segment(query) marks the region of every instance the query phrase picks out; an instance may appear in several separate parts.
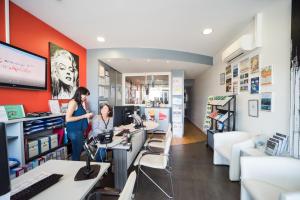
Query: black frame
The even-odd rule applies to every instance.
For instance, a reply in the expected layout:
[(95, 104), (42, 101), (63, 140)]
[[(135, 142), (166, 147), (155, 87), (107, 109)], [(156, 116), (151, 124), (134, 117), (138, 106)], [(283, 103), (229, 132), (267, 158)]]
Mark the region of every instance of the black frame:
[[(248, 116), (253, 117), (259, 117), (259, 101), (256, 99), (251, 99), (249, 100), (248, 101)], [(256, 111), (256, 115), (251, 115), (250, 112), (250, 102), (256, 102), (257, 107), (255, 108), (257, 108)]]
[(47, 58), (42, 56), (26, 50), (12, 45), (8, 44), (4, 42), (0, 41), (0, 44), (10, 47), (15, 49), (32, 55), (43, 59), (45, 60), (45, 86), (43, 87), (32, 86), (26, 85), (15, 84), (3, 83), (0, 82), (0, 87), (4, 87), (15, 88), (22, 89), (39, 90), (47, 90), (47, 66), (48, 60)]

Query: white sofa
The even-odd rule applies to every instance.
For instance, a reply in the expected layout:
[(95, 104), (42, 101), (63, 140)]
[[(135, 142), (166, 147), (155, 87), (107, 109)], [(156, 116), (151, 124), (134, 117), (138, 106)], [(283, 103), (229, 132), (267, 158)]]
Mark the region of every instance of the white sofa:
[(215, 133), (214, 136), (214, 152), (213, 163), (216, 165), (229, 165), (229, 179), (232, 181), (239, 181), (240, 179), (240, 152), (241, 148), (254, 147), (254, 141), (252, 138), (257, 135), (252, 133), (237, 131), (232, 132)]
[(292, 158), (286, 157), (278, 157), (267, 156), (263, 157), (241, 157), (241, 200), (249, 200), (253, 199), (258, 200), (300, 200), (300, 160)]

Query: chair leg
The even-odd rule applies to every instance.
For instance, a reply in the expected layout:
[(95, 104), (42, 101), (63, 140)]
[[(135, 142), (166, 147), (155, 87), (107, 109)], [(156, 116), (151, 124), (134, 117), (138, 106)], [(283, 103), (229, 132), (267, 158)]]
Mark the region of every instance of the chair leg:
[(139, 182), (140, 176), (139, 178), (140, 174), (140, 166), (138, 166), (137, 180), (136, 181), (135, 193), (137, 193), (139, 189)]
[(172, 199), (174, 197), (172, 196), (171, 196), (162, 189), (149, 175), (144, 171), (140, 168), (140, 170), (153, 184), (165, 194), (168, 198)]
[(169, 171), (168, 176), (169, 174), (170, 182), (171, 189), (172, 195), (173, 198), (174, 196), (174, 191), (173, 184), (172, 175), (172, 171)]

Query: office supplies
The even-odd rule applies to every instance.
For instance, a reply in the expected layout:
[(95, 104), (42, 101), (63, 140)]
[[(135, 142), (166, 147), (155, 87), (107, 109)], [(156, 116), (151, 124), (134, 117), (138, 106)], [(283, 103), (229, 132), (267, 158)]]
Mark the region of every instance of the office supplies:
[(102, 144), (107, 144), (112, 142), (113, 134), (113, 130), (110, 131), (106, 132), (105, 132), (97, 135), (96, 139)]
[(31, 158), (38, 155), (39, 154), (39, 150), (38, 141), (36, 140), (31, 140), (33, 141), (29, 141), (27, 145), (27, 151), (28, 149), (27, 154), (27, 158)]
[(38, 181), (32, 183), (33, 180), (26, 182), (25, 182), (14, 190), (12, 192), (11, 200), (26, 200), (31, 198), (48, 188), (58, 182), (59, 180), (63, 175), (59, 174), (53, 174), (49, 175), (45, 174), (39, 174), (38, 178), (37, 176)]
[(59, 101), (57, 100), (48, 100), (50, 110), (52, 114), (60, 114), (61, 112), (60, 106), (59, 105)]
[(49, 138), (49, 145), (50, 149), (52, 149), (58, 146), (58, 135), (57, 134), (53, 134), (48, 136)]
[(39, 148), (39, 152), (41, 153), (45, 152), (49, 150), (49, 138), (47, 137), (42, 137), (38, 139)]

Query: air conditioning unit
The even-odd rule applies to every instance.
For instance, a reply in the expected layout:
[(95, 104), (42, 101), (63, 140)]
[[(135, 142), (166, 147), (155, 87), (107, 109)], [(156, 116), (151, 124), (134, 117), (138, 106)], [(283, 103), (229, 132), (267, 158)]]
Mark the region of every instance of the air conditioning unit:
[(222, 61), (228, 63), (229, 63), (239, 57), (257, 48), (262, 47), (262, 22), (263, 18), (262, 13), (257, 13), (253, 21), (253, 31), (240, 37), (239, 39), (234, 42), (227, 48), (223, 51), (222, 56)]
[(239, 39), (234, 42), (227, 48), (223, 51), (222, 56), (222, 61), (228, 63), (250, 51), (254, 49), (253, 44), (253, 35), (251, 34), (246, 34), (242, 36)]

